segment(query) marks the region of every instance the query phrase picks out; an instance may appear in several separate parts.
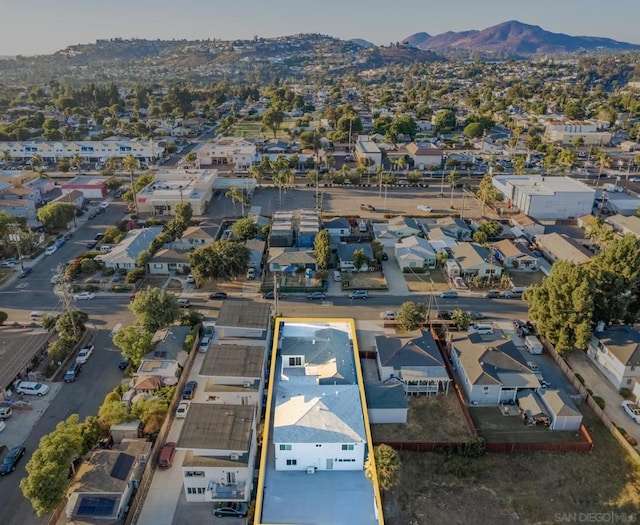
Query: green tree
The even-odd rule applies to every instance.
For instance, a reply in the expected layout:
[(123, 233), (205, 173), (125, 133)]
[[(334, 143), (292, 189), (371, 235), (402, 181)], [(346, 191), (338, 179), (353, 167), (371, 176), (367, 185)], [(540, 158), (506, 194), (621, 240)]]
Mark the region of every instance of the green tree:
[(112, 401), (105, 401), (100, 407), (98, 411), (98, 417), (107, 427), (125, 422), (131, 419), (127, 406), (120, 400), (114, 400)]
[(180, 308), (178, 304), (177, 299), (174, 295), (157, 288), (148, 287), (147, 289), (136, 293), (135, 297), (129, 305), (129, 309), (135, 314), (137, 324), (149, 332), (154, 333), (158, 330), (172, 324), (180, 318)]
[(457, 122), (456, 115), (452, 110), (448, 109), (444, 109), (435, 114), (434, 121), (434, 126), (437, 133), (446, 132), (454, 130), (456, 126)]
[(37, 212), (38, 219), (48, 230), (65, 229), (67, 225), (75, 216), (76, 209), (74, 204), (64, 202), (51, 202), (40, 208)]
[(137, 368), (145, 355), (149, 353), (153, 349), (152, 339), (153, 335), (149, 332), (136, 326), (128, 326), (119, 331), (114, 335), (113, 340), (114, 344), (120, 349), (122, 354)]
[[(388, 490), (394, 486), (400, 481), (401, 467), (400, 459), (396, 451), (388, 445), (384, 444), (373, 447), (373, 455), (375, 463), (375, 472), (379, 487), (384, 491)], [(374, 466), (370, 452), (364, 466), (365, 474), (368, 479), (374, 480)]]
[(353, 264), (356, 270), (360, 271), (365, 264), (370, 265), (371, 261), (367, 255), (365, 254), (363, 249), (360, 248), (353, 251)]
[(264, 112), (262, 117), (262, 121), (265, 126), (272, 131), (274, 139), (276, 138), (278, 131), (279, 131), (284, 120), (284, 113), (276, 108), (269, 108)]
[(68, 486), (68, 472), (73, 460), (82, 453), (83, 447), (82, 427), (77, 414), (73, 414), (66, 420), (58, 423), (54, 431), (42, 437), (38, 446), (31, 459), (26, 466), (27, 476), (20, 481), (20, 486), (23, 494), (31, 503), (38, 516), (51, 513), (61, 502)]
[(244, 217), (234, 222), (232, 226), (232, 232), (235, 238), (241, 241), (245, 241), (256, 237), (258, 232), (257, 225), (253, 217)]
[(384, 253), (384, 245), (378, 240), (376, 239), (371, 242), (371, 246), (373, 254), (374, 259), (379, 262), (381, 261)]
[(469, 139), (478, 138), (482, 137), (484, 132), (484, 127), (479, 122), (473, 122), (466, 125), (463, 131), (464, 135)]
[(319, 269), (325, 270), (328, 269), (331, 254), (330, 247), (330, 236), (328, 231), (323, 229), (317, 235), (314, 242), (314, 252)]
[(632, 234), (628, 234), (621, 238), (613, 240), (597, 255), (590, 260), (587, 266), (594, 286), (594, 322), (602, 321), (606, 323), (613, 322), (636, 323), (640, 309), (640, 250), (636, 239)]
[(184, 228), (188, 227), (190, 223), (193, 216), (193, 211), (192, 206), (190, 202), (179, 202), (175, 207), (175, 219), (184, 225)]
[(491, 221), (487, 221), (483, 223), (478, 227), (478, 231), (486, 234), (488, 239), (492, 240), (498, 237), (502, 232), (502, 228), (501, 224), (496, 221), (492, 220)]
[(144, 432), (148, 434), (152, 434), (160, 429), (166, 417), (168, 410), (168, 406), (167, 401), (157, 397), (139, 399), (132, 407), (132, 415), (142, 421), (144, 425)]
[(467, 330), (472, 322), (472, 318), (470, 313), (462, 310), (458, 308), (453, 311), (451, 315), (451, 319), (455, 324), (457, 329), (463, 331)]
[(188, 255), (193, 274), (197, 282), (204, 283), (210, 279), (214, 279), (226, 281), (232, 278), (242, 276), (246, 271), (250, 257), (250, 251), (244, 244), (227, 240), (219, 240), (190, 252)]
[(76, 308), (75, 308), (59, 316), (55, 324), (55, 328), (59, 335), (68, 335), (72, 337), (77, 337), (84, 331), (86, 322), (88, 321), (88, 314)]
[(195, 166), (198, 159), (197, 155), (193, 150), (185, 155), (184, 160), (190, 167), (194, 167)]
[(416, 329), (425, 321), (426, 309), (425, 305), (422, 303), (418, 303), (411, 301), (407, 301), (402, 304), (398, 312), (397, 319), (402, 329), (408, 331), (412, 331)]
[(529, 303), (529, 317), (536, 323), (540, 334), (554, 344), (560, 354), (575, 348), (585, 349), (590, 339), (594, 308), (594, 287), (589, 275), (589, 271), (586, 267), (567, 261), (558, 261), (553, 265), (549, 276), (545, 277), (541, 284), (532, 286), (525, 291), (524, 297)]

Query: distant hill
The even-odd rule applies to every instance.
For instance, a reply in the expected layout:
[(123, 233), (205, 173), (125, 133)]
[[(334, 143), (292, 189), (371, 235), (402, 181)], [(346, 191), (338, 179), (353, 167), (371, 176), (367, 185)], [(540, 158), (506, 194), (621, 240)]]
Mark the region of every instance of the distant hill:
[(459, 32), (448, 32), (430, 37), (427, 33), (417, 33), (406, 38), (403, 42), (425, 50), (463, 49), (491, 53), (522, 55), (528, 55), (544, 53), (567, 53), (581, 51), (608, 50), (624, 51), (629, 50), (640, 50), (640, 45), (617, 41), (612, 39), (586, 36), (574, 36), (546, 31), (540, 27), (512, 20), (481, 30), (474, 30)]
[(349, 42), (351, 42), (362, 47), (369, 48), (376, 47), (376, 45), (369, 41), (362, 39), (354, 38), (356, 39), (350, 39)]

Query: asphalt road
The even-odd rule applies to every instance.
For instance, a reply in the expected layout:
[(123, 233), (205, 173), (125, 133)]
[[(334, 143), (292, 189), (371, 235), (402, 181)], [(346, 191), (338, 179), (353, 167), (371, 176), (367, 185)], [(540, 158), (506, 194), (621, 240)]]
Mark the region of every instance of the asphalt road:
[[(95, 415), (106, 394), (120, 382), (123, 373), (118, 368), (120, 355), (109, 336), (110, 329), (117, 323), (130, 323), (133, 318), (127, 308), (128, 296), (116, 296), (100, 297), (92, 301), (81, 302), (77, 305), (89, 314), (89, 326), (95, 329), (95, 352), (83, 368), (76, 383), (64, 384), (43, 415), (33, 428), (24, 443), (27, 453), (13, 474), (0, 478), (0, 524), (9, 525), (42, 524), (45, 520), (36, 516), (29, 501), (24, 498), (18, 484), (26, 474), (25, 467), (42, 436), (54, 430), (57, 423), (76, 413), (83, 419), (90, 415)], [(97, 234), (123, 217), (125, 208), (122, 203), (113, 203), (104, 213), (97, 216), (93, 221), (81, 222), (72, 239), (53, 254), (34, 264), (34, 271), (24, 279), (18, 279), (4, 288), (0, 293), (0, 309), (9, 313), (9, 320), (26, 321), (31, 310), (57, 311), (61, 309), (60, 299), (53, 293), (53, 286), (50, 281), (56, 267), (72, 259), (86, 249), (86, 243)]]

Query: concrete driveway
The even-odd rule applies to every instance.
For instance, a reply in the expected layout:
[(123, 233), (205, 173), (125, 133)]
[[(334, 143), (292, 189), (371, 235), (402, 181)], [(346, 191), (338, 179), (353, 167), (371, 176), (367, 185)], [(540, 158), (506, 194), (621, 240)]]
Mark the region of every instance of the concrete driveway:
[(626, 415), (621, 406), (623, 399), (618, 392), (590, 361), (585, 353), (581, 351), (575, 350), (564, 355), (565, 359), (574, 372), (582, 377), (585, 383), (585, 387), (591, 389), (595, 396), (601, 397), (605, 402), (605, 406), (604, 411), (614, 424), (624, 429), (640, 443), (640, 426), (634, 422)]

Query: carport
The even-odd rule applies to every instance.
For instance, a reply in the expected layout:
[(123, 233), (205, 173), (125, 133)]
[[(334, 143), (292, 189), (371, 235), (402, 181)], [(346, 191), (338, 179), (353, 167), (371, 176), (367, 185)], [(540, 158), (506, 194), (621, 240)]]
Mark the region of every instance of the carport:
[(570, 431), (579, 430), (582, 423), (582, 415), (566, 392), (559, 390), (538, 391), (543, 403), (550, 413), (552, 421), (550, 427), (553, 430), (559, 430)]

